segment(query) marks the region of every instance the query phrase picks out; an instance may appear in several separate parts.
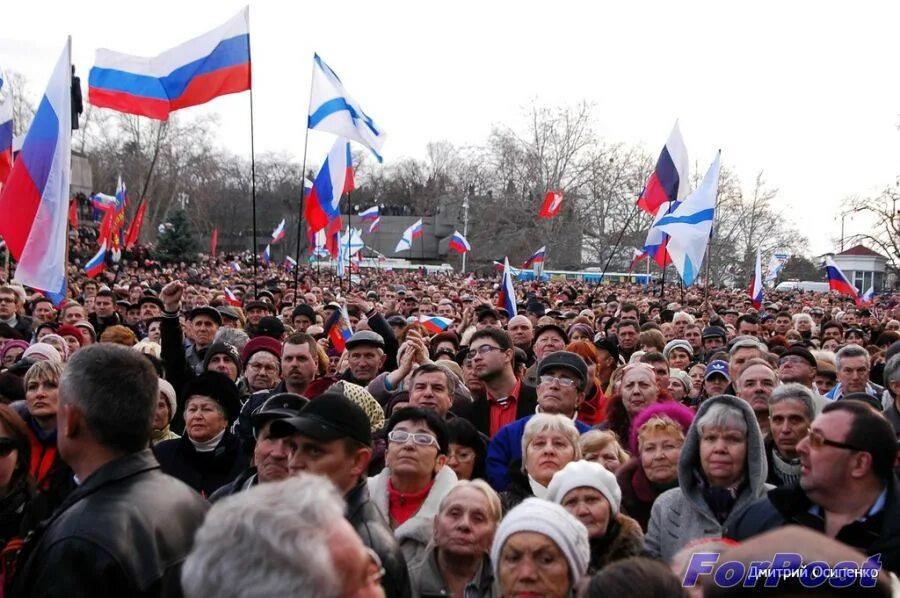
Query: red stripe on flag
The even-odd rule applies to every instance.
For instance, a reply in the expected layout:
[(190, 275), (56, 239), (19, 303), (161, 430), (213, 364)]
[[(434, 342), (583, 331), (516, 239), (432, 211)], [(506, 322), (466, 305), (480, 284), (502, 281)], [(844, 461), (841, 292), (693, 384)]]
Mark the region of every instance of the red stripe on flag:
[(126, 93), (93, 88), (89, 88), (89, 102), (95, 106), (106, 108), (130, 114), (140, 115), (159, 120), (168, 120), (170, 109), (169, 103), (165, 100), (161, 99), (147, 98)]
[(35, 218), (41, 202), (41, 193), (36, 186), (23, 162), (20, 168), (14, 168), (7, 181), (0, 196), (0, 234), (5, 240), (10, 251), (14, 258), (19, 259), (33, 228)]
[(194, 77), (188, 85), (181, 96), (171, 100), (171, 110), (203, 104), (219, 96), (245, 91), (250, 88), (250, 62), (236, 65)]

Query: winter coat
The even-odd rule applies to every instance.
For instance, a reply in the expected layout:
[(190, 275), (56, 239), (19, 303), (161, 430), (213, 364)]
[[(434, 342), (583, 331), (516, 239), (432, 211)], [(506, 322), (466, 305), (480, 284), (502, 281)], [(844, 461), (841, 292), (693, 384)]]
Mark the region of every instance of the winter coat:
[(649, 524), (651, 509), (655, 500), (668, 488), (663, 489), (652, 483), (647, 477), (641, 464), (640, 457), (635, 456), (620, 468), (616, 475), (622, 494), (621, 508), (623, 512), (638, 522), (642, 530), (646, 531)]
[(207, 452), (197, 452), (188, 436), (184, 436), (179, 439), (163, 441), (152, 448), (155, 453), (163, 472), (181, 480), (205, 497), (209, 497), (218, 489), (238, 477), (249, 465), (249, 459), (241, 450), (239, 440), (227, 430), (215, 450)]
[(516, 460), (508, 467), (508, 475), (509, 481), (505, 489), (499, 493), (501, 501), (502, 511), (504, 515), (527, 498), (534, 496), (527, 474), (522, 471), (522, 465), (521, 460)]
[[(724, 395), (713, 400), (708, 400), (701, 404), (693, 423), (687, 433), (679, 461), (678, 473), (679, 487), (664, 492), (653, 504), (645, 546), (649, 553), (668, 562), (684, 546), (694, 540), (709, 537), (721, 537), (725, 529), (735, 521), (743, 509), (753, 501), (764, 495), (768, 488), (766, 484), (767, 469), (763, 438), (753, 411), (747, 402), (732, 396)], [(712, 405), (725, 403), (738, 409), (742, 414), (747, 427), (746, 441), (747, 445), (744, 479), (728, 515), (724, 521), (720, 522), (704, 496), (699, 453), (700, 449), (700, 433), (697, 424)]]
[(259, 481), (256, 467), (250, 467), (233, 480), (219, 488), (209, 496), (209, 502), (213, 504), (224, 498), (248, 489), (258, 484)]
[[(413, 595), (420, 598), (442, 598), (451, 596), (450, 590), (446, 587), (438, 563), (437, 555), (438, 549), (432, 545), (418, 560), (410, 565), (410, 573)], [(483, 557), (480, 571), (476, 578), (471, 583), (467, 585), (465, 598), (491, 598), (500, 596), (499, 588), (495, 588), (493, 571), (489, 555), (485, 553)]]
[(625, 515), (620, 512), (612, 521), (605, 536), (601, 538), (590, 539), (590, 545), (591, 555), (588, 570), (588, 575), (595, 573), (610, 563), (627, 558), (643, 555), (644, 546), (644, 534), (638, 522), (632, 518)]
[[(423, 554), (433, 535), (433, 520), (438, 511), (440, 503), (456, 482), (457, 478), (453, 470), (445, 466), (439, 470), (435, 477), (434, 482), (425, 500), (415, 515), (397, 527), (394, 531), (394, 535), (400, 545), (407, 563), (410, 563)], [(388, 483), (391, 473), (388, 467), (376, 476), (368, 478), (368, 489), (371, 499), (375, 504), (385, 521), (390, 521)]]

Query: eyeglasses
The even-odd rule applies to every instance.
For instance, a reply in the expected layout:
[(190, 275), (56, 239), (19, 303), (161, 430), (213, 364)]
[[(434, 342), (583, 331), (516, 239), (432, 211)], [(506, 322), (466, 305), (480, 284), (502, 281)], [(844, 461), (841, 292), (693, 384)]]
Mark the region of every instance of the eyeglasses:
[(822, 448), (822, 446), (829, 446), (842, 449), (861, 452), (867, 452), (866, 450), (853, 445), (828, 439), (818, 431), (811, 430), (808, 435), (810, 446), (817, 449)]
[(261, 370), (268, 372), (277, 372), (279, 367), (269, 364), (251, 363), (246, 366), (250, 369), (257, 371)]
[(779, 361), (779, 365), (789, 365), (793, 366), (804, 365), (810, 365), (804, 358), (797, 356), (788, 356), (780, 359)]
[(455, 451), (451, 450), (448, 455), (448, 459), (455, 459), (461, 463), (465, 463), (471, 461), (475, 458), (475, 452), (471, 450), (463, 450)]
[(574, 379), (557, 377), (548, 375), (543, 375), (539, 377), (541, 384), (545, 384), (549, 385), (555, 383), (559, 384), (561, 387), (568, 388), (572, 387), (576, 385), (576, 381)]
[(0, 437), (0, 457), (4, 457), (7, 456), (17, 448), (16, 443), (12, 438), (4, 437)]
[(388, 433), (388, 440), (400, 444), (404, 444), (412, 440), (413, 443), (420, 446), (438, 446), (438, 440), (432, 435), (424, 433), (411, 433), (400, 430), (395, 430)]
[(476, 353), (479, 355), (485, 355), (493, 351), (501, 351), (501, 348), (489, 345), (482, 345), (475, 349), (470, 350), (471, 353)]

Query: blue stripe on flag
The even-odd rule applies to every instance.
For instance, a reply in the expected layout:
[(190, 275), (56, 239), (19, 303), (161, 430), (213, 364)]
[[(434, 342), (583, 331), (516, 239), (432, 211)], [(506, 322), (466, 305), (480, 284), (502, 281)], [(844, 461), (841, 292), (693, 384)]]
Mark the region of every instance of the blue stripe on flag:
[(19, 158), (23, 160), (30, 177), (39, 193), (43, 195), (45, 185), (50, 173), (58, 140), (60, 123), (57, 115), (46, 94), (42, 99), (34, 117), (21, 152)]
[(708, 208), (693, 214), (682, 216), (666, 215), (656, 223), (656, 227), (673, 224), (698, 224), (704, 222), (713, 220), (715, 209), (713, 208)]
[(677, 194), (680, 180), (678, 171), (669, 153), (668, 149), (665, 145), (659, 157), (655, 170), (655, 173), (665, 192), (669, 200), (673, 201), (677, 200)]
[(347, 102), (343, 97), (338, 97), (327, 101), (320, 105), (308, 118), (308, 128), (314, 129), (325, 119), (332, 115), (342, 111), (346, 111), (350, 113), (351, 118), (355, 121), (362, 120), (371, 132), (377, 136), (381, 133), (375, 128), (374, 123), (368, 116), (359, 114), (354, 107)]

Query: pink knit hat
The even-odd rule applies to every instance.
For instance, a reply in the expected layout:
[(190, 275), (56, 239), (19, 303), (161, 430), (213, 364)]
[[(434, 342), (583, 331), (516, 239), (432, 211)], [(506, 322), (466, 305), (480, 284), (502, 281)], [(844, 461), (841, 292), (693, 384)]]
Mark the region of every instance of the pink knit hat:
[(637, 455), (638, 449), (638, 432), (643, 424), (651, 418), (655, 416), (663, 416), (669, 418), (680, 426), (685, 435), (693, 420), (695, 414), (693, 410), (678, 403), (673, 401), (666, 401), (654, 404), (641, 411), (635, 418), (631, 425), (629, 443), (629, 449), (632, 455)]

